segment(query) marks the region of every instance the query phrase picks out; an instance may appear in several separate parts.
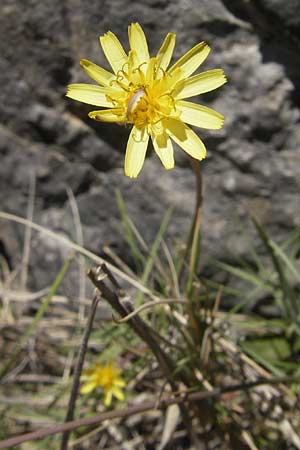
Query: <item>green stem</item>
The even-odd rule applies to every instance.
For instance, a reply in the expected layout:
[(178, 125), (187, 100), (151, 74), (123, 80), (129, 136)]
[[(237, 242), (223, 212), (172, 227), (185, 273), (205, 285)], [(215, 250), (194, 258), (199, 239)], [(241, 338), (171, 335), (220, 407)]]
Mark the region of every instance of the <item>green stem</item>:
[[(195, 190), (196, 199), (193, 219), (189, 234), (186, 245), (185, 252), (183, 256), (181, 265), (178, 277), (179, 283), (181, 283), (185, 272), (186, 266), (190, 267), (189, 268), (189, 277), (188, 281), (187, 286), (190, 286), (194, 274), (196, 269), (197, 263), (197, 259), (199, 243), (199, 235), (201, 222), (201, 218), (203, 199), (203, 184), (201, 171), (199, 162), (190, 156), (189, 159), (190, 163), (195, 176), (196, 185)], [(190, 255), (190, 260), (188, 260)]]

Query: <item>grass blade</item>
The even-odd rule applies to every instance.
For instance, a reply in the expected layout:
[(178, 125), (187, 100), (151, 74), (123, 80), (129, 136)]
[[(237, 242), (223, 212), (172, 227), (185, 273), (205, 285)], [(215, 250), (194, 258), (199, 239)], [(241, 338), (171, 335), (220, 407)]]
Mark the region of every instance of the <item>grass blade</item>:
[(124, 200), (120, 191), (116, 189), (116, 196), (121, 218), (124, 228), (126, 241), (130, 248), (135, 264), (139, 267), (146, 261), (136, 242), (132, 229), (131, 224), (126, 207)]
[[(164, 217), (159, 229), (152, 246), (150, 252), (149, 256), (145, 264), (143, 273), (141, 279), (141, 281), (144, 286), (147, 285), (154, 263), (156, 256), (162, 240), (165, 232), (169, 223), (172, 213), (172, 209), (168, 209)], [(140, 304), (144, 296), (143, 292), (139, 291), (136, 297), (136, 302), (138, 306)]]
[(253, 222), (265, 247), (269, 254), (272, 260), (275, 269), (278, 275), (280, 284), (284, 295), (283, 301), (281, 302), (281, 306), (286, 317), (290, 319), (293, 323), (298, 314), (298, 309), (297, 300), (295, 297), (294, 293), (289, 284), (284, 271), (282, 267), (281, 262), (278, 258), (275, 250), (274, 243), (268, 236), (264, 229), (259, 223), (255, 217), (252, 217)]
[(25, 346), (30, 336), (34, 333), (38, 326), (39, 322), (42, 318), (46, 312), (51, 301), (53, 297), (56, 293), (74, 257), (69, 257), (64, 263), (61, 269), (55, 279), (47, 295), (43, 300), (32, 321), (21, 338), (9, 360), (1, 370), (0, 373), (0, 379), (2, 379), (10, 369), (14, 363), (19, 354)]

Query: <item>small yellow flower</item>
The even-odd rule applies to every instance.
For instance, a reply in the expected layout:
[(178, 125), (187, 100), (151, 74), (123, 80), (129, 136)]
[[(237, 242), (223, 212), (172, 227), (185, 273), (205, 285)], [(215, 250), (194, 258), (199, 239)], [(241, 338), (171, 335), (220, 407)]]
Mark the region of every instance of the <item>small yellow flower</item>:
[(113, 396), (117, 398), (118, 400), (123, 401), (125, 398), (121, 388), (125, 387), (125, 381), (119, 376), (121, 371), (114, 366), (112, 362), (109, 362), (107, 365), (103, 366), (99, 364), (95, 364), (93, 368), (86, 370), (81, 378), (82, 380), (87, 382), (81, 387), (80, 393), (87, 394), (91, 392), (95, 389), (99, 387), (103, 389), (104, 395), (104, 403), (106, 407), (110, 406)]
[(205, 106), (183, 100), (218, 88), (227, 81), (222, 69), (215, 69), (191, 76), (208, 56), (210, 49), (205, 42), (199, 43), (186, 53), (174, 64), (168, 68), (174, 50), (176, 35), (169, 32), (155, 57), (150, 57), (144, 32), (138, 23), (133, 23), (128, 28), (130, 49), (127, 55), (117, 37), (110, 31), (99, 38), (104, 53), (114, 73), (108, 71), (85, 59), (81, 60), (80, 64), (90, 77), (100, 85), (82, 84), (70, 84), (66, 96), (84, 103), (106, 108), (90, 112), (89, 117), (97, 121), (112, 122), (133, 125), (127, 145), (125, 160), (125, 174), (135, 179), (140, 172), (144, 162), (150, 136), (155, 150), (166, 169), (172, 169), (174, 165), (173, 141), (192, 157), (199, 160), (206, 157), (205, 145), (187, 124), (208, 129), (220, 129), (224, 122), (223, 116), (214, 110)]

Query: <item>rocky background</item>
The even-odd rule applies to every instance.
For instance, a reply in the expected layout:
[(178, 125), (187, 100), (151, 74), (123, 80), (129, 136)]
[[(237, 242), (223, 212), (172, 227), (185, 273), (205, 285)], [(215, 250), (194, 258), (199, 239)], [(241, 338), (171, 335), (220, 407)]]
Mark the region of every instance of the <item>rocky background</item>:
[[(147, 35), (151, 52), (156, 53), (166, 33), (172, 31), (177, 33), (176, 59), (201, 40), (206, 40), (213, 49), (202, 70), (221, 67), (227, 74), (229, 83), (215, 92), (205, 95), (201, 101), (215, 108), (225, 115), (225, 127), (218, 132), (199, 132), (208, 149), (208, 158), (201, 164), (205, 182), (205, 200), (203, 221), (204, 255), (227, 260), (232, 253), (247, 254), (245, 232), (249, 227), (249, 212), (255, 212), (273, 237), (280, 239), (300, 223), (300, 0), (146, 0), (139, 2), (124, 0), (0, 0), (0, 210), (25, 216), (28, 204), (30, 179), (36, 178), (34, 221), (60, 233), (75, 238), (74, 226), (67, 191), (68, 186), (75, 195), (82, 224), (85, 247), (101, 255), (103, 245), (109, 244), (121, 255), (126, 255), (115, 194), (116, 188), (122, 192), (132, 218), (145, 238), (150, 242), (161, 222), (165, 210), (170, 206), (174, 207), (173, 219), (168, 232), (168, 237), (180, 239), (184, 236), (192, 214), (194, 201), (194, 180), (185, 154), (178, 150), (176, 154), (176, 168), (166, 173), (154, 153), (149, 151), (141, 176), (136, 180), (126, 179), (122, 173), (128, 128), (94, 122), (86, 116), (91, 107), (73, 101), (64, 97), (68, 83), (90, 82), (79, 65), (80, 58), (86, 58), (106, 67), (106, 61), (99, 47), (98, 36), (110, 29), (127, 45), (127, 27), (133, 20), (141, 23)], [(53, 280), (67, 253), (58, 243), (34, 232), (30, 260), (30, 287), (36, 289), (45, 287)], [(24, 227), (0, 219), (0, 250), (13, 269), (20, 264), (24, 235)], [(66, 287), (76, 295), (75, 270), (69, 275)]]

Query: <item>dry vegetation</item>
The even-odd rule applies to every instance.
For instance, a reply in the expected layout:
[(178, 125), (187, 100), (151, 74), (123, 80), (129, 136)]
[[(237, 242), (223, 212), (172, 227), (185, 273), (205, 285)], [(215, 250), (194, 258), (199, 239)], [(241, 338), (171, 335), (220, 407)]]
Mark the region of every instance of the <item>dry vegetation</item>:
[[(294, 233), (280, 246), (270, 240), (259, 224), (255, 223), (269, 259), (267, 263), (250, 248), (254, 264), (222, 265), (222, 269), (243, 280), (245, 290), (237, 290), (197, 276), (198, 242), (194, 236), (190, 243), (191, 255), (187, 269), (182, 255), (166, 245), (164, 237), (170, 217), (168, 211), (151, 248), (145, 243), (127, 215), (125, 205), (118, 196), (128, 244), (131, 248), (135, 267), (130, 268), (107, 248), (110, 264), (102, 266), (99, 258), (70, 241), (63, 241), (70, 250), (70, 256), (51, 285), (41, 292), (28, 292), (26, 285), (31, 235), (25, 234), (24, 254), (20, 256), (20, 266), (11, 271), (5, 260), (1, 259), (1, 293), (0, 440), (35, 430), (46, 430), (65, 421), (72, 387), (78, 368), (77, 356), (79, 347), (85, 354), (82, 336), (90, 333), (85, 358), (85, 368), (96, 362), (114, 361), (122, 370), (122, 375), (126, 382), (124, 404), (114, 401), (107, 417), (101, 390), (96, 390), (87, 395), (73, 395), (76, 406), (68, 417), (87, 420), (96, 416), (97, 420), (73, 429), (66, 448), (71, 449), (212, 449), (300, 449), (299, 427), (300, 421), (298, 374), (299, 350), (299, 235)], [(78, 298), (66, 298), (59, 288), (73, 260), (81, 267)], [(30, 440), (14, 447), (22, 450), (61, 449), (61, 432), (34, 441)], [(275, 318), (269, 319), (245, 310), (245, 304), (265, 295), (276, 310)], [(85, 271), (95, 263), (99, 265), (88, 273), (97, 288), (95, 317), (90, 315), (92, 299), (84, 295)], [(236, 308), (225, 311), (222, 307), (223, 296), (237, 296)], [(27, 230), (35, 226), (30, 221), (24, 222)], [(77, 219), (77, 231), (81, 227)], [(54, 234), (53, 239), (62, 239)]]

